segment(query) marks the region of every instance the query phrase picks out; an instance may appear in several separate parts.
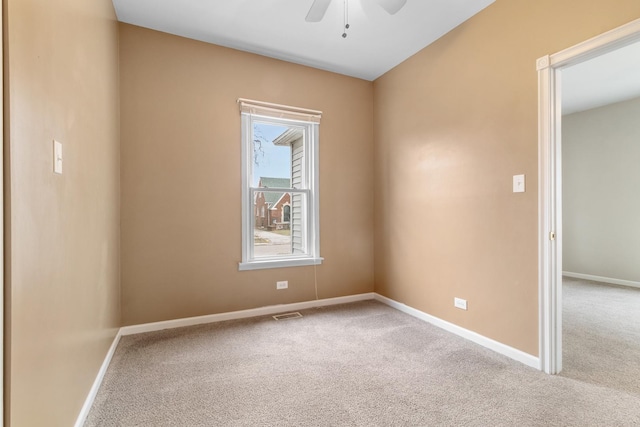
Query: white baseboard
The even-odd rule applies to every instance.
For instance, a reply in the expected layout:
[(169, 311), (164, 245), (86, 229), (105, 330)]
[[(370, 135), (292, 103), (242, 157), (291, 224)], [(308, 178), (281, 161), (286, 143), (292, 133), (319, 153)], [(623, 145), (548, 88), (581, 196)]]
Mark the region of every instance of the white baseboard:
[(607, 283), (638, 288), (640, 288), (640, 282), (611, 278), (580, 273), (568, 272), (563, 271), (561, 275), (568, 277), (599, 282)]
[(342, 304), (375, 299), (375, 293), (365, 293), (356, 295), (332, 298), (271, 306), (254, 309), (172, 320), (122, 327), (118, 331), (93, 384), (78, 417), (74, 426), (79, 427), (83, 426), (89, 413), (115, 351), (122, 336), (173, 328), (245, 318), (267, 315), (300, 310), (311, 308)]
[(82, 427), (84, 424), (106, 373), (121, 337), (120, 330), (119, 330), (114, 339), (107, 353), (88, 395), (77, 419), (74, 427)]
[(357, 295), (270, 306), (260, 308), (164, 321), (144, 324), (121, 327), (118, 332), (108, 352), (74, 426), (82, 427), (90, 410), (121, 337), (123, 336), (188, 326), (261, 316), (288, 312), (312, 308), (342, 304), (374, 299), (391, 307), (434, 325), (513, 359), (533, 368), (540, 369), (540, 362), (538, 358), (469, 330), (445, 321), (383, 296), (376, 293), (366, 293)]
[(365, 293), (356, 295), (324, 299), (295, 303), (270, 306), (253, 309), (208, 315), (186, 318), (136, 325), (122, 327), (120, 331), (122, 336), (175, 328), (239, 319), (275, 314), (312, 308), (326, 306), (350, 303), (359, 301), (375, 299), (374, 293)]
[(378, 294), (375, 294), (375, 299), (391, 307), (457, 335), (524, 364), (533, 368), (540, 370), (541, 366), (539, 358), (479, 334), (413, 308)]

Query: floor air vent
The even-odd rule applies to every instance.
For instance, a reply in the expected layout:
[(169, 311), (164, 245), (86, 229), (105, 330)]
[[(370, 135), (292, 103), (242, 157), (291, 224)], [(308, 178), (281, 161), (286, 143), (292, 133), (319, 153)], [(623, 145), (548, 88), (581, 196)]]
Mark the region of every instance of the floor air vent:
[(287, 313), (275, 315), (272, 317), (276, 320), (285, 320), (289, 319), (302, 318), (303, 316), (298, 312), (294, 312), (290, 313)]

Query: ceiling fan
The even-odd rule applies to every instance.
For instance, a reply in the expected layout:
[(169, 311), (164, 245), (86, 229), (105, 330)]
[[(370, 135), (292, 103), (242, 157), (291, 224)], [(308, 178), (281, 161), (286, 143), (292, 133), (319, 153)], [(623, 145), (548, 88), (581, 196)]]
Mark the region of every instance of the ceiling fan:
[[(305, 19), (308, 22), (318, 22), (322, 20), (332, 0), (314, 0), (308, 13)], [(387, 12), (392, 15), (396, 13), (405, 5), (407, 0), (371, 0), (380, 6)]]

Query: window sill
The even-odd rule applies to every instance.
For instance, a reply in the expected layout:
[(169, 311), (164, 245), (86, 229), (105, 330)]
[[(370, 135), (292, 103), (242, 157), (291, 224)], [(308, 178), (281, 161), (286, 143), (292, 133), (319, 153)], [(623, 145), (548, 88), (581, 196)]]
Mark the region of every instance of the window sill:
[(324, 258), (319, 257), (317, 258), (289, 259), (268, 260), (262, 261), (243, 262), (239, 263), (239, 271), (244, 271), (264, 269), (279, 268), (294, 267), (314, 265), (318, 265), (323, 262)]

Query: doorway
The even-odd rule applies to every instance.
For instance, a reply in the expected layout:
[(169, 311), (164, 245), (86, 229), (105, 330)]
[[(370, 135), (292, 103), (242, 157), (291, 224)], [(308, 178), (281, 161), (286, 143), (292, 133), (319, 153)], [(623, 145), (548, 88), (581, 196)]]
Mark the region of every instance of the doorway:
[(537, 62), (539, 102), (539, 226), (539, 353), (541, 370), (550, 374), (558, 374), (562, 369), (562, 250), (563, 246), (562, 219), (562, 163), (561, 140), (562, 110), (562, 93), (561, 76), (562, 70), (640, 41), (640, 19), (559, 52), (539, 58)]

